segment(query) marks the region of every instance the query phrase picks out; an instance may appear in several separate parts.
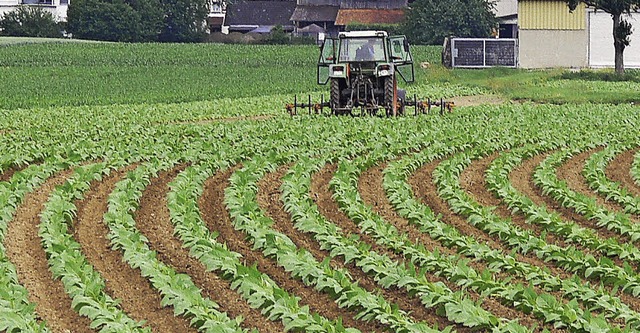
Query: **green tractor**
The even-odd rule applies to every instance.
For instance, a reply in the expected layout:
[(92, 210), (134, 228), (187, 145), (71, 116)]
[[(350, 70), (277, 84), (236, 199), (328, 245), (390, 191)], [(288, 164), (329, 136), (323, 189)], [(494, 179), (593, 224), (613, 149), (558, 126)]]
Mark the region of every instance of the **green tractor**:
[(340, 32), (337, 38), (327, 38), (322, 45), (318, 62), (317, 83), (323, 85), (330, 83), (330, 100), (312, 104), (310, 97), (308, 103), (298, 103), (297, 98), (293, 104), (288, 104), (287, 109), (292, 115), (297, 113), (297, 107), (308, 108), (310, 113), (314, 110), (319, 114), (324, 108), (329, 107), (333, 115), (375, 115), (384, 112), (388, 116), (404, 115), (406, 106), (414, 106), (416, 116), (419, 108), (423, 112), (435, 105), (450, 109), (453, 105), (448, 102), (417, 101), (415, 95), (412, 100), (407, 100), (406, 91), (398, 88), (398, 75), (407, 83), (414, 82), (414, 65), (408, 42), (405, 36), (390, 36), (384, 31), (354, 31), (352, 32)]

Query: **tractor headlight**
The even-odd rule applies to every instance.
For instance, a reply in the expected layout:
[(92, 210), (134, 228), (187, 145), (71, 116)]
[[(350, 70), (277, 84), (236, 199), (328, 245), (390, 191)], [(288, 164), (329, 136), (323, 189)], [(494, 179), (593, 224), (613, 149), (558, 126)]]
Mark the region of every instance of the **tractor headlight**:
[(344, 74), (344, 66), (334, 66), (333, 69), (333, 75), (339, 76), (343, 76)]

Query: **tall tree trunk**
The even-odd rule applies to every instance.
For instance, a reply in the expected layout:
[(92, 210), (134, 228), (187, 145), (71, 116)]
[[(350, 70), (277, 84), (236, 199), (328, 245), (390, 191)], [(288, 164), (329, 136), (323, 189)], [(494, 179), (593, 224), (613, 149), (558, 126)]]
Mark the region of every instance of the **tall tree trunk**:
[(613, 23), (613, 35), (614, 39), (615, 59), (615, 72), (618, 74), (624, 74), (624, 57), (623, 55), (625, 47), (624, 41), (619, 38), (619, 34), (617, 32), (620, 26), (621, 22), (621, 13), (612, 13)]

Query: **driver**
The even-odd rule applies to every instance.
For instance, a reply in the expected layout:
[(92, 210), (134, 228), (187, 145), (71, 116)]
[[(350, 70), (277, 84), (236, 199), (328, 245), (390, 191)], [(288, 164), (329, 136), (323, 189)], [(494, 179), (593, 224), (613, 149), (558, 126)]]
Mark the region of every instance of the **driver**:
[(375, 60), (375, 53), (374, 51), (375, 39), (371, 38), (367, 39), (366, 43), (362, 45), (357, 49), (356, 50), (356, 59), (359, 61), (371, 61)]

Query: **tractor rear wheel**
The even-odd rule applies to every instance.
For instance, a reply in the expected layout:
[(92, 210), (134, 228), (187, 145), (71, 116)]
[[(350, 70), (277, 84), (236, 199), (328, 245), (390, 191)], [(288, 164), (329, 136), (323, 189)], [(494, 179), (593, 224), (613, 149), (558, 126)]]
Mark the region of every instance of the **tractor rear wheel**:
[(385, 78), (384, 85), (384, 102), (386, 110), (387, 116), (393, 116), (393, 117), (397, 116), (397, 103), (396, 105), (397, 97), (397, 87), (396, 83), (395, 76)]

